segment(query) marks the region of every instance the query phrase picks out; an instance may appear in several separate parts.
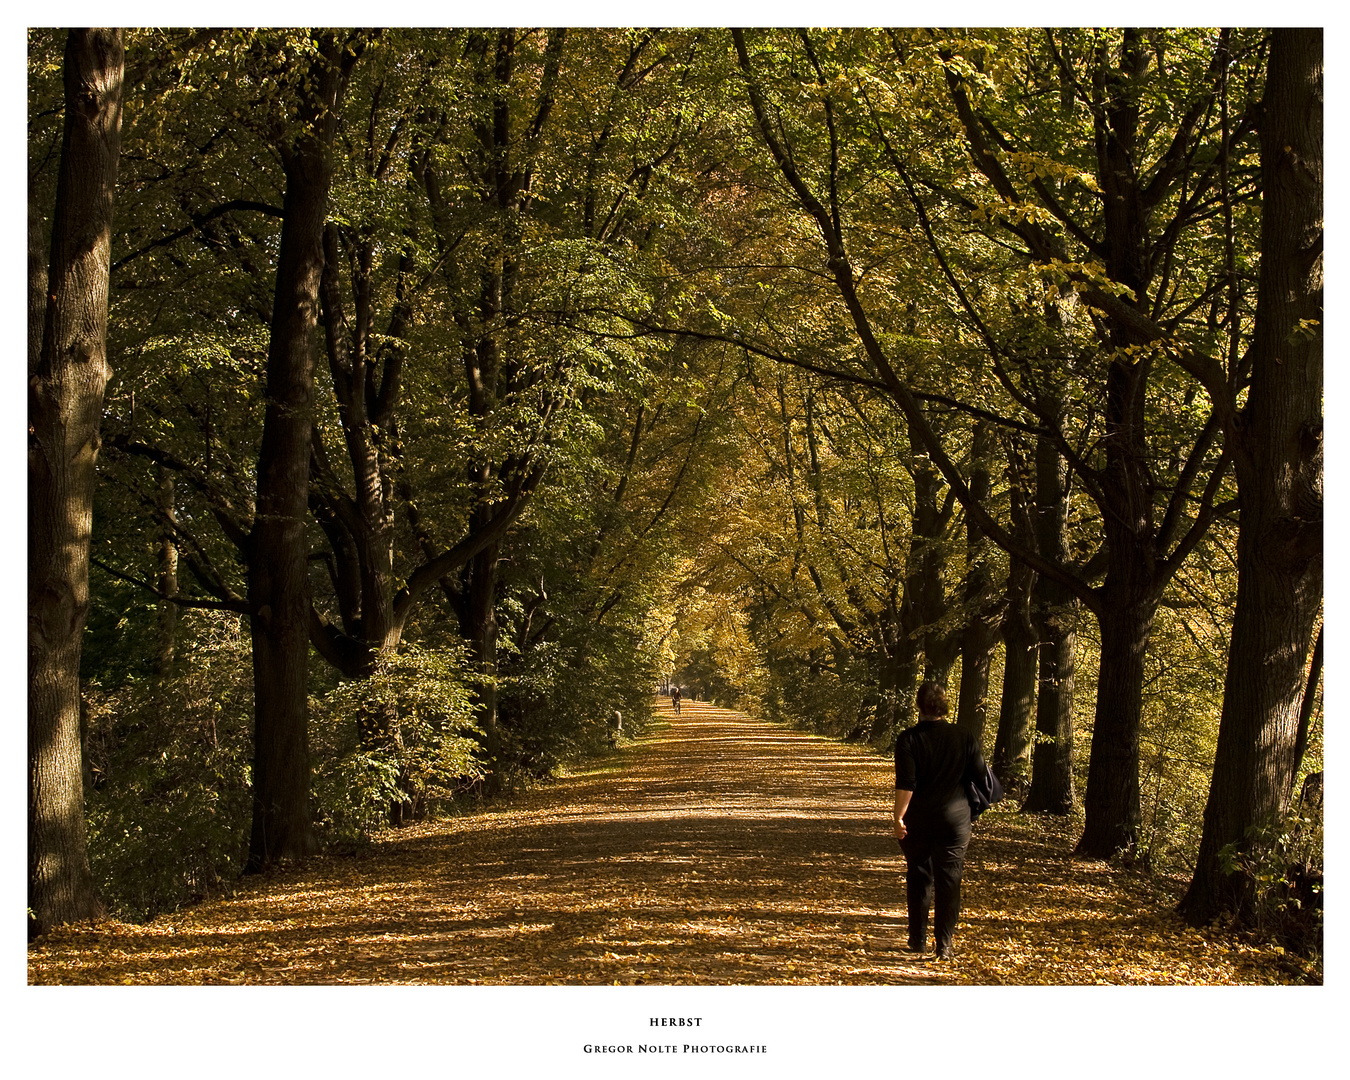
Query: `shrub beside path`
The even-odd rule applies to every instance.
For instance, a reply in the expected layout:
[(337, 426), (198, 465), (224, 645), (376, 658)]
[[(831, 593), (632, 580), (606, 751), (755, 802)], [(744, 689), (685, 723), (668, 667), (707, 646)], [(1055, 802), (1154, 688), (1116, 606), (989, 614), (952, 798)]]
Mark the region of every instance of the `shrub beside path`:
[(358, 856), (327, 856), (243, 883), (234, 895), (137, 926), (110, 921), (60, 929), (29, 948), (29, 983), (332, 984), (371, 983), (540, 984), (733, 984), (1264, 983), (1296, 981), (1275, 952), (1184, 927), (1154, 885), (1139, 876), (1072, 859), (1073, 823), (1000, 806), (981, 817), (968, 853), (955, 961), (931, 964), (904, 952), (903, 861), (890, 831), (892, 765), (875, 754), (704, 704), (687, 702), (677, 718), (663, 700), (659, 728), (580, 771), (481, 812), (390, 831)]

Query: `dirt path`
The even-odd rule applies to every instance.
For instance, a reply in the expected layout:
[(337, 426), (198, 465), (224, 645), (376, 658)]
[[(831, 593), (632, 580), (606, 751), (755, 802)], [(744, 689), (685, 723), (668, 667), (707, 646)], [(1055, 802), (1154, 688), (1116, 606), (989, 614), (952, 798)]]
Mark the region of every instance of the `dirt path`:
[(61, 930), (29, 949), (29, 982), (66, 983), (856, 984), (953, 983), (1217, 983), (1275, 981), (1270, 954), (1242, 951), (1183, 928), (1140, 879), (1069, 859), (1069, 824), (996, 811), (982, 818), (968, 855), (958, 959), (948, 966), (923, 963), (903, 951), (903, 863), (890, 832), (891, 764), (873, 754), (688, 701), (680, 718), (661, 705), (669, 726), (624, 747), (592, 768), (513, 800), (508, 807), (389, 833), (367, 855), (317, 858), (299, 869), (248, 882), (236, 895), (137, 927), (112, 922)]

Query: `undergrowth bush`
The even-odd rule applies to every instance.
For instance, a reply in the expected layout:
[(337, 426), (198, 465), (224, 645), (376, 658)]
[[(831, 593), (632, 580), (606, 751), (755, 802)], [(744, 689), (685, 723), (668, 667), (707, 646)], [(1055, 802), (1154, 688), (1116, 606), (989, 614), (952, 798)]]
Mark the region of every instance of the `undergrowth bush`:
[[(192, 611), (181, 623), (179, 668), (169, 677), (136, 676), (110, 689), (87, 681), (84, 694), (88, 853), (97, 888), (112, 915), (138, 922), (228, 890), (243, 868), (250, 830), (253, 701), (250, 647), (246, 627), (236, 615)], [(311, 702), (311, 806), (320, 843), (350, 845), (389, 821), (392, 806), (423, 812), (482, 776), (462, 656), (458, 646), (434, 651), (408, 646), (381, 664), (369, 680), (346, 682), (315, 694)], [(381, 745), (361, 745), (358, 718), (381, 711), (396, 720), (392, 737)]]
[(614, 712), (620, 712), (624, 737), (638, 736), (646, 730), (652, 715), (652, 689), (658, 680), (657, 660), (640, 636), (621, 629), (570, 625), (566, 613), (557, 620), (561, 625), (556, 639), (537, 644), (526, 653), (504, 656), (499, 694), (504, 784), (515, 787), (553, 774), (562, 763), (598, 755), (606, 749)]
[[(403, 811), (419, 817), (482, 777), (483, 769), (477, 755), (479, 744), (463, 651), (458, 645), (426, 650), (410, 644), (382, 660), (368, 679), (346, 681), (311, 700), (310, 725), (313, 766), (312, 788), (317, 828), (322, 842), (347, 844), (360, 840)], [(362, 718), (381, 717), (385, 730), (378, 740), (362, 732)]]
[(1181, 879), (1190, 877), (1197, 858), (1215, 751), (1222, 704), (1228, 630), (1200, 613), (1163, 606), (1159, 609), (1146, 662), (1140, 737), (1140, 777), (1141, 817), (1139, 857), (1157, 876)]
[(1290, 811), (1277, 821), (1249, 828), (1242, 843), (1232, 843), (1219, 850), (1220, 867), (1234, 878), (1234, 893), (1250, 895), (1256, 931), (1299, 956), (1311, 959), (1320, 971), (1323, 948), (1323, 901), (1324, 879), (1321, 773), (1314, 774), (1302, 795)]
[(787, 724), (827, 736), (842, 739), (865, 737), (871, 730), (875, 708), (875, 677), (863, 664), (856, 665), (856, 670), (845, 672), (842, 678), (834, 671), (781, 659), (768, 665), (768, 673), (758, 698), (758, 704), (763, 716), (773, 722)]
[(85, 687), (86, 808), (89, 857), (95, 882), (110, 911), (128, 920), (143, 920), (225, 890), (243, 867), (251, 805), (252, 694), (248, 642), (237, 617), (197, 612), (183, 621), (182, 652), (191, 655), (191, 663), (176, 678), (133, 677), (109, 692), (92, 682)]

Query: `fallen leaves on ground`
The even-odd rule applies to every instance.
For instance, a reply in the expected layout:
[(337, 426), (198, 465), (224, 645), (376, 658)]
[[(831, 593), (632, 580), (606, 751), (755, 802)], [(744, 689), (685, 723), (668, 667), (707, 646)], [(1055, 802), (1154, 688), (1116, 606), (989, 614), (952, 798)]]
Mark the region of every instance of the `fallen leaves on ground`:
[(872, 753), (705, 705), (688, 703), (651, 737), (627, 744), (590, 768), (483, 811), (388, 832), (360, 856), (328, 855), (243, 883), (234, 895), (137, 926), (109, 920), (60, 928), (29, 947), (30, 984), (848, 984), (1266, 984), (1298, 981), (1277, 950), (1185, 927), (1161, 886), (1138, 875), (1071, 857), (1074, 823), (1001, 805), (982, 816), (968, 852), (955, 960), (935, 964), (905, 952), (903, 861), (890, 831), (891, 765)]

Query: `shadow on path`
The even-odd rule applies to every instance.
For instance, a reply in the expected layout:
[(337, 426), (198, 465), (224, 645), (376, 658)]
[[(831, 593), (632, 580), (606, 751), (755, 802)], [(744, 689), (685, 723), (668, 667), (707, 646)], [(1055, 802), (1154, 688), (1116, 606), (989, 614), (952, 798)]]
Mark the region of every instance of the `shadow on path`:
[(111, 924), (48, 943), (34, 981), (236, 982), (677, 983), (722, 984), (923, 982), (938, 976), (895, 948), (903, 938), (895, 907), (903, 888), (898, 851), (889, 836), (889, 767), (873, 755), (703, 704), (686, 702), (678, 717), (663, 703), (659, 711), (667, 726), (605, 758), (592, 771), (551, 783), (501, 809), (389, 834), (371, 858), (319, 858), (297, 870), (246, 884), (236, 896), (139, 927)]
[(892, 765), (875, 754), (698, 703), (686, 703), (680, 717), (660, 703), (661, 727), (574, 775), (479, 812), (387, 833), (361, 858), (323, 857), (243, 885), (235, 896), (137, 926), (110, 922), (61, 929), (29, 949), (30, 983), (419, 983), (606, 984), (1211, 983), (1271, 981), (1269, 958), (1238, 953), (1220, 939), (1183, 928), (1158, 890), (1140, 878), (1070, 858), (1075, 822), (999, 807), (982, 817), (968, 853), (955, 964), (932, 966), (904, 952), (903, 861), (890, 831)]

